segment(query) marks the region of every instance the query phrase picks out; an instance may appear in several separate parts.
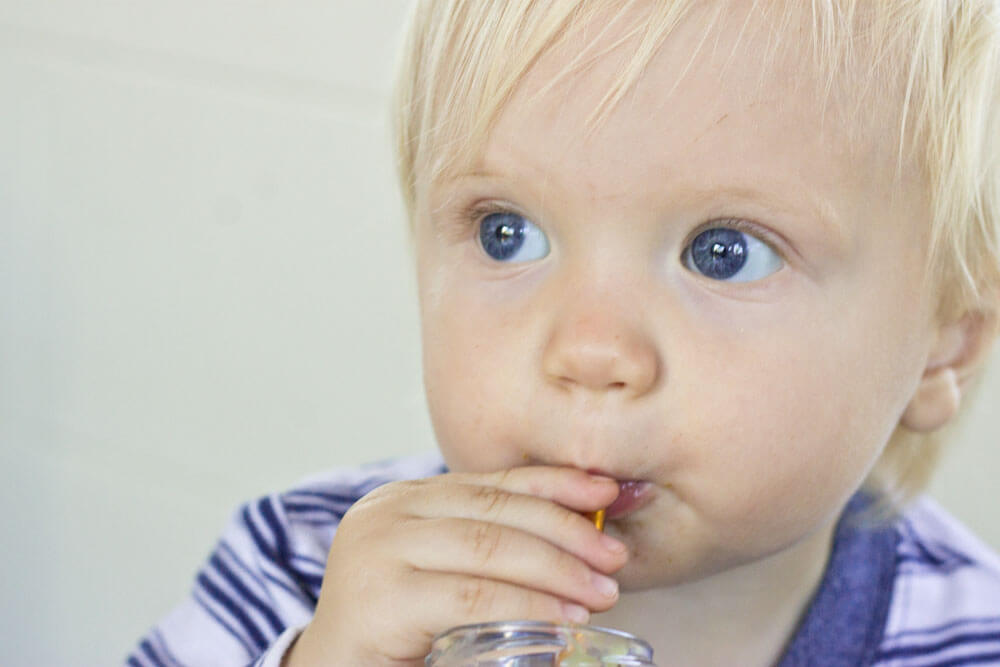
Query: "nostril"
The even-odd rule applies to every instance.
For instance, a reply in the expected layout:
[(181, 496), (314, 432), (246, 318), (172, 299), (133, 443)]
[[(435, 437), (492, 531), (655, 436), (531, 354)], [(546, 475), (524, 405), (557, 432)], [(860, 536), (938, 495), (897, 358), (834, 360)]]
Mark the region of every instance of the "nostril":
[(619, 382), (621, 381), (617, 382), (609, 383), (608, 388), (611, 389), (621, 389), (625, 388), (626, 384), (625, 382)]

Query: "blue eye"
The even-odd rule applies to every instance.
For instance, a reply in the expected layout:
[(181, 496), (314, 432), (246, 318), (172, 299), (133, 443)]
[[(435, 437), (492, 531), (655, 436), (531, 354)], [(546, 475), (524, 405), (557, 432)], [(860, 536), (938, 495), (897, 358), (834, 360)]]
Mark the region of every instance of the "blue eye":
[(684, 263), (687, 268), (706, 277), (721, 281), (740, 282), (749, 282), (759, 280), (778, 271), (784, 263), (780, 256), (767, 244), (753, 236), (737, 230), (725, 227), (715, 227), (700, 233), (684, 251)]
[(505, 262), (527, 262), (545, 257), (549, 251), (548, 240), (538, 227), (518, 214), (507, 212), (499, 212), (486, 215), (480, 223), (479, 236), (482, 247), (489, 256), (498, 261)]

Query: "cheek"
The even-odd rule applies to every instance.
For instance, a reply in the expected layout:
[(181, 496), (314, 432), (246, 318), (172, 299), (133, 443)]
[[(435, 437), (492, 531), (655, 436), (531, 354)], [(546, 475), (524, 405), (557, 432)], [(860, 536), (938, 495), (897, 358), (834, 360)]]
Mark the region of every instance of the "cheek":
[(831, 306), (827, 314), (818, 309), (784, 320), (780, 328), (762, 327), (738, 343), (742, 354), (732, 354), (730, 364), (701, 364), (697, 394), (688, 404), (697, 410), (685, 429), (690, 437), (697, 438), (708, 453), (701, 461), (700, 479), (714, 479), (722, 493), (705, 486), (696, 487), (693, 501), (714, 526), (749, 544), (761, 536), (792, 535), (831, 516), (862, 483), (892, 432), (920, 371), (918, 349), (896, 340), (909, 324), (892, 320), (855, 302), (867, 314), (840, 316), (841, 309)]
[[(694, 503), (724, 522), (726, 514), (733, 512), (736, 519), (745, 512), (777, 504), (829, 504), (826, 488), (838, 496), (862, 477), (874, 454), (875, 444), (863, 441), (872, 437), (869, 417), (851, 409), (851, 402), (839, 384), (837, 375), (825, 372), (815, 360), (792, 360), (786, 346), (775, 358), (756, 357), (768, 371), (761, 382), (727, 383), (724, 377), (713, 383), (716, 391), (706, 391), (697, 403), (708, 410), (699, 411), (686, 430), (712, 453), (703, 459), (717, 470), (706, 475), (727, 490), (722, 495), (704, 488), (713, 498)], [(750, 377), (760, 377), (755, 364), (749, 371)]]
[(525, 381), (517, 375), (524, 368), (525, 335), (516, 331), (516, 322), (498, 311), (477, 307), (476, 302), (463, 298), (459, 288), (448, 290), (449, 298), (424, 303), (422, 319), (424, 382), (430, 415), (439, 446), (450, 468), (457, 471), (488, 471), (517, 465), (519, 455), (508, 442), (510, 438), (505, 427), (517, 418), (511, 409), (525, 390)]

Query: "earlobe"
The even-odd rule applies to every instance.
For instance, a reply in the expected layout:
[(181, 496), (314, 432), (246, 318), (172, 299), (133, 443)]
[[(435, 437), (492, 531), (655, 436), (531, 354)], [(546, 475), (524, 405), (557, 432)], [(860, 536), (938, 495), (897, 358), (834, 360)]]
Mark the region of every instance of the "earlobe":
[(900, 421), (901, 425), (910, 430), (920, 432), (931, 432), (943, 426), (957, 414), (967, 382), (973, 378), (989, 352), (996, 333), (995, 318), (980, 312), (968, 313), (957, 321), (942, 326), (938, 333), (937, 341), (929, 354), (925, 372)]
[(907, 429), (918, 432), (931, 432), (941, 427), (953, 418), (957, 412), (961, 401), (961, 392), (958, 376), (954, 368), (949, 366), (930, 371), (923, 377), (915, 393), (902, 416), (901, 423)]

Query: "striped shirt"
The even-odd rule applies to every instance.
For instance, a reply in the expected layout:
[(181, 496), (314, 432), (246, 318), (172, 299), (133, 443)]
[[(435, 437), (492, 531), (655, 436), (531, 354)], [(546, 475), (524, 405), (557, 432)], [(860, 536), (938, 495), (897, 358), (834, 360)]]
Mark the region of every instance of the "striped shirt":
[[(829, 563), (817, 592), (779, 664), (783, 667), (859, 665), (938, 667), (954, 665), (1000, 665), (1000, 559), (931, 500), (922, 497), (892, 521), (874, 526), (852, 521), (865, 502), (860, 495), (851, 500), (838, 526)], [(204, 567), (198, 572), (191, 595), (148, 633), (126, 660), (129, 666), (234, 666), (278, 667), (289, 645), (310, 620), (318, 598), (326, 557), (339, 521), (350, 506), (375, 487), (391, 481), (427, 477), (446, 472), (439, 454), (432, 454), (333, 472), (308, 479), (292, 491), (262, 498), (238, 509)]]

